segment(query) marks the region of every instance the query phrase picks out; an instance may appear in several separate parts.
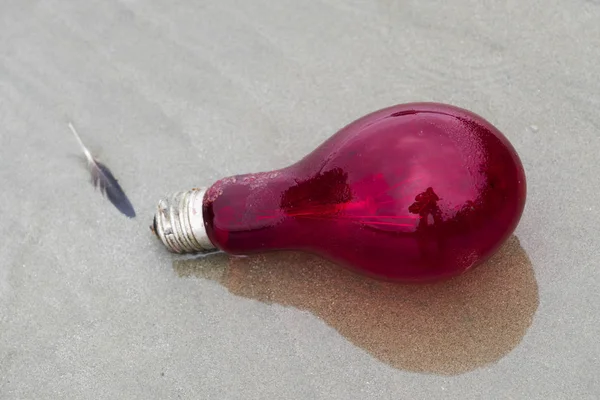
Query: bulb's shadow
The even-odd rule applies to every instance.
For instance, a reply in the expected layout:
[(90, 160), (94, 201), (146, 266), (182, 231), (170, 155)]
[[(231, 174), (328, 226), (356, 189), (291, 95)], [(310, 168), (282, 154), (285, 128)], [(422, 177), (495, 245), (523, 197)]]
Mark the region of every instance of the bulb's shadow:
[(324, 320), (350, 341), (393, 367), (416, 372), (450, 375), (463, 373), (500, 359), (517, 346), (531, 324), (538, 305), (538, 289), (531, 263), (516, 237), (512, 236), (496, 255), (486, 263), (459, 277), (440, 283), (421, 285), (405, 285), (377, 281), (356, 275), (317, 257), (301, 253), (277, 253), (241, 258), (231, 258), (223, 254), (191, 260), (176, 260), (173, 267), (180, 276), (196, 276), (218, 281), (234, 294), (268, 303), (277, 303), (310, 311)]

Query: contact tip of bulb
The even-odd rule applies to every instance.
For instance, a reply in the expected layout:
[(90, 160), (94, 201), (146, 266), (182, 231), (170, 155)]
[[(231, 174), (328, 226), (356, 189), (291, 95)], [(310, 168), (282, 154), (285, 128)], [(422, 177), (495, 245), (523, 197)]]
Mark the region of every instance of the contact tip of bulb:
[(149, 227), (151, 231), (154, 235), (158, 237), (157, 230), (157, 223), (156, 214), (153, 219), (153, 222)]

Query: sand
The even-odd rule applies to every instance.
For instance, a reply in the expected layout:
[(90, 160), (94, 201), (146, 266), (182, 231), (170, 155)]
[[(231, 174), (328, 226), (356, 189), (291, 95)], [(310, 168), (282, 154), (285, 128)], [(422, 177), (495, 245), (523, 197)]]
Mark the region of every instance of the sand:
[[(534, 399), (599, 398), (600, 254), (599, 171), (600, 87), (597, 71), (600, 64), (600, 5), (597, 1), (445, 2), (340, 1), (233, 1), (10, 1), (0, 4), (0, 235), (0, 399), (50, 398), (55, 399), (465, 399), (494, 398)], [(222, 256), (184, 261), (168, 253), (148, 230), (159, 198), (234, 174), (278, 169), (298, 160), (345, 124), (375, 109), (410, 101), (440, 101), (467, 108), (483, 116), (505, 133), (521, 156), (527, 174), (529, 194), (525, 213), (513, 237), (490, 262), (453, 281), (422, 287), (386, 284), (361, 278), (313, 256), (296, 253), (269, 254), (240, 259)], [(72, 121), (91, 150), (111, 168), (136, 208), (136, 219), (125, 218), (91, 187), (75, 141), (66, 125)]]

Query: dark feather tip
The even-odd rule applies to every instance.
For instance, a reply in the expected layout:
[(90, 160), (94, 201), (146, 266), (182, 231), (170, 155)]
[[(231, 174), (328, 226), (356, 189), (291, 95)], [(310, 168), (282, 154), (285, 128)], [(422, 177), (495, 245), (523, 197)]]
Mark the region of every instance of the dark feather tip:
[(99, 178), (94, 177), (94, 180), (98, 179), (96, 186), (100, 187), (100, 188), (112, 204), (123, 214), (130, 218), (134, 218), (136, 215), (135, 211), (130, 201), (119, 184), (117, 180), (107, 167), (99, 162), (97, 162), (98, 167), (101, 171), (103, 176), (97, 177)]

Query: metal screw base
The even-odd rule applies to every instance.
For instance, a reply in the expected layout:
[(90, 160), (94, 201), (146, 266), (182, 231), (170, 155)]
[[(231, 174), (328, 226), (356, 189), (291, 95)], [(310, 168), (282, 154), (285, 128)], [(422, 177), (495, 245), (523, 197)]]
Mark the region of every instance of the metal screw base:
[(176, 253), (197, 253), (213, 251), (216, 249), (209, 239), (204, 225), (202, 205), (204, 196), (206, 189), (200, 188), (184, 192), (180, 192), (159, 201), (157, 213), (154, 218), (152, 229), (169, 251)]

